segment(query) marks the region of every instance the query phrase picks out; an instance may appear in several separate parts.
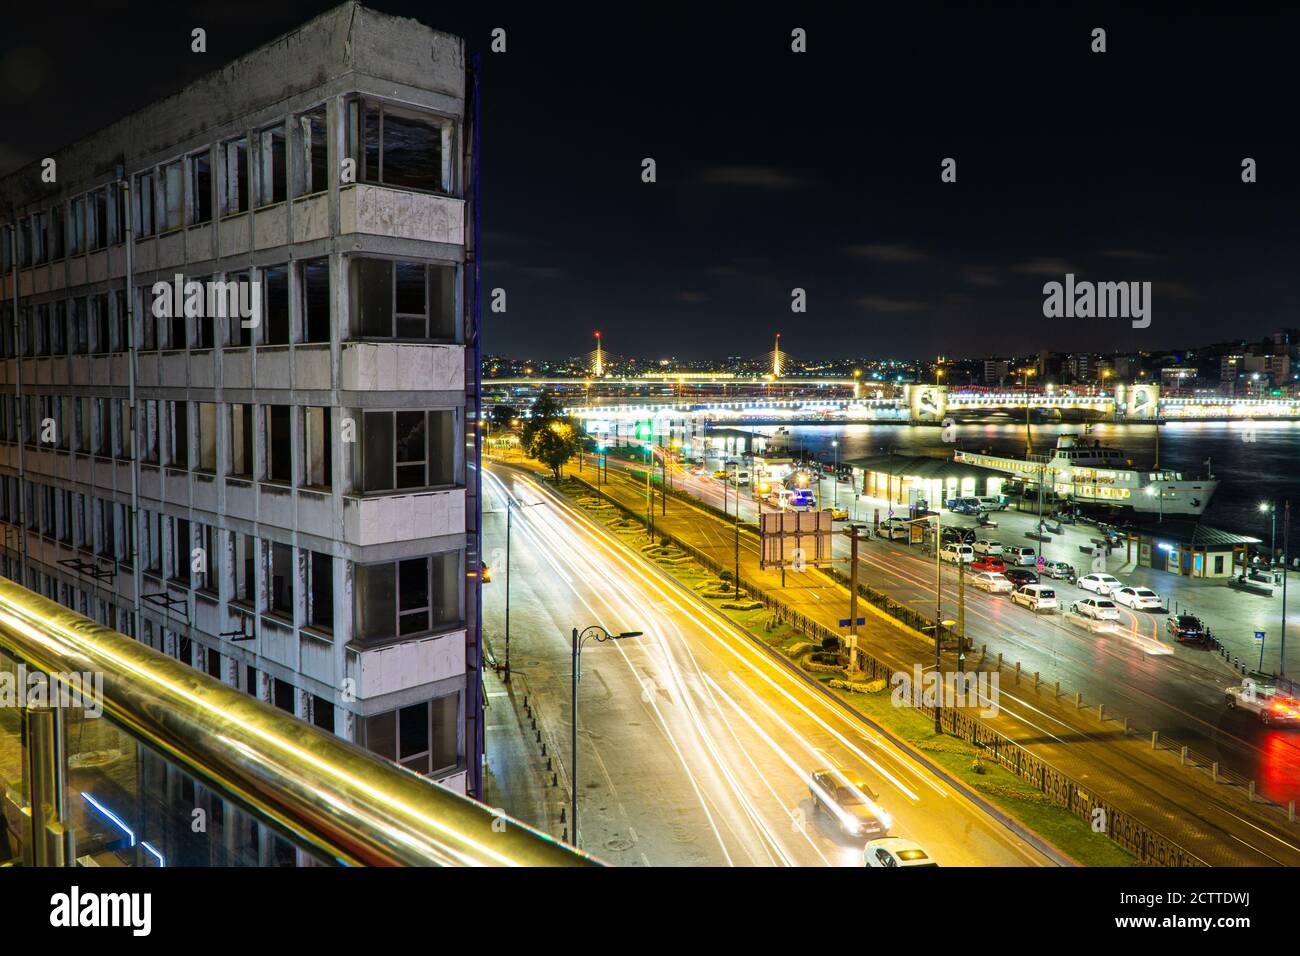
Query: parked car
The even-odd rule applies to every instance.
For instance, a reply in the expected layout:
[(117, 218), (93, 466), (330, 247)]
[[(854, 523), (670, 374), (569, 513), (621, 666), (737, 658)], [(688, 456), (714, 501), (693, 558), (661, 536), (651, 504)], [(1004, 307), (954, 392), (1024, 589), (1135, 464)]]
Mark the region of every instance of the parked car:
[(1106, 598), (1084, 598), (1072, 604), (1072, 611), (1082, 616), (1097, 620), (1119, 620), (1119, 611), (1114, 602)]
[(910, 525), (902, 518), (890, 518), (880, 523), (876, 529), (877, 536), (893, 540), (897, 539), (906, 540), (910, 537)]
[(944, 545), (940, 553), (942, 560), (952, 563), (971, 563), (974, 559), (974, 551), (970, 545), (952, 543)]
[(1163, 601), (1161, 597), (1149, 588), (1141, 587), (1125, 586), (1111, 592), (1111, 596), (1114, 601), (1132, 609), (1147, 610), (1159, 610), (1163, 608)]
[(1075, 570), (1072, 565), (1064, 561), (1050, 560), (1045, 560), (1043, 567), (1043, 573), (1045, 577), (1062, 580), (1070, 580), (1075, 574)]
[(970, 566), (972, 571), (977, 571), (1002, 573), (1006, 570), (1006, 566), (1001, 557), (990, 555), (983, 555), (972, 562)]
[(729, 471), (725, 469), (717, 469), (712, 474), (713, 478), (723, 481), (727, 481), (729, 479), (730, 475)]
[(1197, 616), (1186, 614), (1170, 615), (1167, 620), (1167, 630), (1174, 639), (1180, 643), (1199, 644), (1207, 643), (1208, 637), (1207, 627)]
[(1020, 546), (1004, 546), (1002, 554), (1004, 562), (1008, 565), (1035, 566), (1037, 562), (1037, 552), (1032, 548)]
[(970, 580), (971, 586), (993, 593), (1009, 593), (1014, 589), (1010, 580), (1003, 573), (985, 571), (973, 575)]
[(1002, 555), (1003, 551), (1003, 547), (998, 541), (989, 539), (977, 539), (973, 544), (973, 548), (977, 554), (988, 555)]
[(870, 841), (866, 844), (863, 855), (865, 867), (885, 868), (902, 867), (938, 867), (937, 863), (915, 842), (899, 838), (884, 838)]
[(1024, 606), (1036, 612), (1046, 610), (1054, 610), (1058, 605), (1055, 590), (1050, 586), (1039, 584), (1029, 584), (1019, 588), (1011, 594), (1012, 602)]
[(809, 790), (815, 812), (826, 812), (832, 817), (845, 835), (852, 837), (885, 837), (892, 823), (890, 816), (875, 803), (879, 797), (860, 781), (851, 780), (841, 773), (829, 770), (817, 770), (812, 775)]
[(1002, 574), (1017, 588), (1030, 584), (1035, 584), (1039, 583), (1039, 578), (1036, 573), (1027, 569), (1016, 567), (1008, 567)]
[(983, 511), (1003, 511), (1007, 509), (1008, 503), (1006, 499), (1000, 496), (977, 496), (976, 500)]
[(963, 499), (955, 502), (950, 508), (953, 513), (966, 516), (978, 516), (983, 513), (977, 503), (969, 503), (967, 500)]
[(1240, 709), (1256, 715), (1264, 725), (1276, 723), (1300, 723), (1300, 702), (1281, 693), (1276, 687), (1269, 685), (1258, 685), (1248, 681), (1241, 686), (1229, 687), (1225, 693), (1227, 706), (1231, 710)]
[(1121, 581), (1111, 575), (1104, 573), (1090, 573), (1079, 578), (1077, 584), (1082, 589), (1103, 595), (1109, 595), (1115, 590), (1123, 586)]
[(848, 510), (837, 506), (832, 506), (822, 510), (829, 512), (833, 521), (836, 520), (846, 520), (849, 518), (849, 514)]
[(750, 473), (746, 470), (741, 470), (736, 472), (735, 481), (738, 486), (748, 486), (750, 483)]

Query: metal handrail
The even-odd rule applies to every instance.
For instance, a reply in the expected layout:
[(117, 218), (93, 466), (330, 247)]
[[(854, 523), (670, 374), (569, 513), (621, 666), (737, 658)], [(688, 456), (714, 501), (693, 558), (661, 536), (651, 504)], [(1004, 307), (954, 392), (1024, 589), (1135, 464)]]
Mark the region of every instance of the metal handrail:
[(92, 673), (103, 674), (103, 714), (146, 745), (286, 833), (293, 842), (322, 859), (344, 865), (533, 866), (595, 865), (595, 860), (481, 804), (425, 780), (353, 744), (299, 720), (143, 644), (0, 577), (0, 649), (48, 674)]

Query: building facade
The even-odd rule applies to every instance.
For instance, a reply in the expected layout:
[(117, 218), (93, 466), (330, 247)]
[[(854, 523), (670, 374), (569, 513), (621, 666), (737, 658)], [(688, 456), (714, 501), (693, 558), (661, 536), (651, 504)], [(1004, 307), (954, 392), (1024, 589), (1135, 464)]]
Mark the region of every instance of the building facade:
[(481, 769), (477, 281), (475, 243), (473, 78), (461, 39), (350, 3), (336, 8), (169, 97), (0, 181), (0, 572), (267, 702), (462, 792), (478, 793)]

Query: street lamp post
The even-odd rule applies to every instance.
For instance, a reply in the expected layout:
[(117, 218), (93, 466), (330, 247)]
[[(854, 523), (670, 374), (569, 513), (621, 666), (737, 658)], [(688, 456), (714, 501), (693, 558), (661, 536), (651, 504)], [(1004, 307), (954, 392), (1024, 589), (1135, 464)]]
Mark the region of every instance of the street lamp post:
[(577, 689), (580, 676), (580, 660), (582, 644), (589, 638), (593, 637), (599, 642), (641, 636), (641, 631), (630, 631), (613, 634), (600, 625), (591, 625), (580, 632), (576, 627), (572, 629), (571, 669), (571, 805), (570, 816), (571, 838), (570, 842), (575, 848), (579, 848), (577, 795), (578, 789), (577, 706)]
[(1290, 502), (1288, 498), (1284, 505), (1283, 540), (1283, 551), (1282, 560), (1283, 568), (1282, 591), (1282, 605), (1279, 674), (1285, 675), (1286, 608), (1288, 571), (1287, 564), (1289, 560), (1289, 538)]
[(1277, 559), (1276, 538), (1276, 506), (1275, 502), (1261, 502), (1259, 506), (1260, 511), (1271, 513), (1271, 542), (1269, 559), (1271, 567), (1275, 564)]
[[(941, 513), (936, 511), (935, 539), (934, 543), (935, 551), (936, 573), (936, 613), (934, 625), (935, 633), (935, 675), (938, 687), (942, 688), (941, 655), (941, 644), (942, 622), (941, 560), (940, 556), (942, 536), (941, 525)], [(934, 721), (936, 735), (942, 733), (941, 722), (941, 709), (936, 698)], [(960, 562), (961, 555), (959, 550), (958, 557)]]
[(832, 475), (833, 489), (833, 507), (837, 508), (838, 504), (838, 441), (833, 439), (832, 444), (834, 452), (834, 470)]

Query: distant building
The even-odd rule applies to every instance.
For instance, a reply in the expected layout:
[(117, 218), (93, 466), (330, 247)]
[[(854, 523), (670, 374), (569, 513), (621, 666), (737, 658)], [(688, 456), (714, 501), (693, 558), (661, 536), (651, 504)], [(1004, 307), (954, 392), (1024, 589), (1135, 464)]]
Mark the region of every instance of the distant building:
[(1010, 373), (1010, 362), (1006, 360), (984, 360), (983, 380), (985, 385), (1000, 385), (1007, 379)]
[(1179, 386), (1188, 387), (1194, 384), (1199, 376), (1199, 369), (1195, 367), (1177, 366), (1162, 368), (1160, 374), (1162, 386)]

